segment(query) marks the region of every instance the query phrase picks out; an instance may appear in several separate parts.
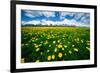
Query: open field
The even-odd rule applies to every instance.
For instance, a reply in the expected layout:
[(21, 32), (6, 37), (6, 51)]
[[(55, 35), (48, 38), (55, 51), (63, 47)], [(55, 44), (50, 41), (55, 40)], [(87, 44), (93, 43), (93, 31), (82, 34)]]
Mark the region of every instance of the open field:
[(31, 62), (43, 62), (56, 61), (60, 61), (77, 60), (83, 60), (90, 59), (90, 30), (89, 28), (81, 27), (22, 27), (21, 30), (21, 61), (22, 63)]

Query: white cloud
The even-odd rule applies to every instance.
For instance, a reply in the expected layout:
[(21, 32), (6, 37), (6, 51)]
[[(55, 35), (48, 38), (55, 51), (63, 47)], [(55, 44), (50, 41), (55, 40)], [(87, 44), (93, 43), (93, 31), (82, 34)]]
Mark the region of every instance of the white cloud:
[[(67, 15), (71, 17), (73, 17), (72, 20), (75, 20), (76, 21), (76, 20), (79, 20), (79, 22), (83, 22), (83, 23), (89, 24), (89, 21), (90, 21), (90, 16), (89, 13), (82, 13), (82, 12), (61, 12), (60, 14), (61, 14), (60, 19), (65, 19), (65, 16), (67, 16)], [(89, 17), (87, 18), (87, 17)], [(73, 16), (74, 16), (74, 17)]]
[(27, 21), (26, 23), (26, 21), (22, 21), (23, 26), (24, 25), (26, 24), (33, 25), (31, 24), (38, 25), (38, 24), (45, 25), (52, 25), (50, 24), (55, 25), (61, 25), (74, 26), (80, 26), (89, 27), (89, 25), (87, 24), (82, 23), (78, 22), (74, 21), (76, 20), (71, 20), (65, 19), (62, 21), (52, 21), (43, 19), (43, 20), (40, 21), (38, 20)]
[(29, 21), (24, 21), (20, 22), (23, 24), (21, 25), (27, 25), (25, 24), (29, 25), (33, 25), (32, 24), (36, 25), (42, 23), (40, 21), (36, 20), (33, 20)]
[(39, 11), (27, 10), (23, 10), (25, 11), (25, 15), (31, 18), (41, 16), (50, 17), (54, 17), (55, 16), (55, 12), (43, 11)]
[(77, 20), (84, 16), (84, 13), (75, 13), (74, 19)]
[(55, 17), (55, 12), (51, 12), (43, 11), (44, 12), (39, 12), (46, 17)]
[(80, 22), (86, 23), (89, 24), (90, 22), (90, 14), (85, 14), (82, 18), (81, 16)]
[(27, 13), (26, 13), (25, 15), (31, 18), (35, 17), (31, 14)]
[(31, 18), (32, 18), (37, 16), (36, 12), (34, 12), (30, 10), (23, 10), (25, 11), (25, 15)]
[(61, 16), (66, 16), (67, 15), (72, 16), (76, 13), (72, 12), (61, 12)]
[(61, 14), (60, 19), (64, 19), (65, 17), (65, 16), (69, 15), (68, 16), (72, 17), (75, 13), (71, 12), (60, 12), (60, 16)]

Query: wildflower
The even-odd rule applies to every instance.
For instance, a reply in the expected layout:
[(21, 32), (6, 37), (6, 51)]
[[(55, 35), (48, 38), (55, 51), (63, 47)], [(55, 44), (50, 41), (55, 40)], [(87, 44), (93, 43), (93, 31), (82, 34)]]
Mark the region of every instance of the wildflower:
[(42, 43), (43, 43), (43, 41), (39, 42)]
[(50, 52), (50, 50), (47, 50), (47, 52)]
[(59, 54), (58, 54), (59, 59), (60, 58), (64, 55), (60, 52)]
[(76, 48), (74, 48), (74, 51), (78, 52), (78, 49)]
[(56, 41), (59, 43), (60, 43), (60, 40)]
[(62, 45), (60, 44), (59, 43), (58, 48), (62, 48)]
[(72, 45), (73, 48), (75, 45)]
[(72, 51), (69, 51), (69, 54), (72, 54)]
[(36, 37), (32, 37), (32, 40), (36, 39), (34, 38)]
[(48, 41), (46, 39), (45, 44), (48, 44)]
[(51, 45), (48, 46), (51, 47)]
[(65, 48), (67, 48), (67, 45), (64, 45)]
[(42, 46), (42, 44), (39, 44), (39, 46)]
[(36, 45), (35, 43), (34, 45)]
[(41, 52), (41, 55), (43, 55), (43, 52)]
[(83, 43), (83, 40), (81, 40), (81, 43)]
[(34, 39), (37, 40), (38, 40), (38, 38)]
[(46, 59), (51, 60), (51, 56), (47, 56), (49, 57)]
[(33, 43), (35, 40), (32, 40)]
[(55, 59), (55, 55), (52, 55), (52, 59), (54, 60)]
[(36, 60), (37, 63), (41, 61), (40, 60)]
[(39, 48), (37, 48), (36, 51), (37, 52), (41, 49)]
[(57, 41), (53, 41), (54, 45), (56, 42)]
[(38, 45), (35, 45), (35, 48), (38, 48)]
[(61, 49), (64, 50), (64, 48)]
[(57, 52), (57, 48), (55, 48), (54, 52)]

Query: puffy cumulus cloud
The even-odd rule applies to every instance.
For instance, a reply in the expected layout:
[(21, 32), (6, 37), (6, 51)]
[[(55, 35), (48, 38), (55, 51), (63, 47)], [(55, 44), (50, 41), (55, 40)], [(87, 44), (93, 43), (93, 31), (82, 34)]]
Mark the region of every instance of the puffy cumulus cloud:
[(39, 24), (44, 25), (52, 25), (50, 24), (55, 25), (60, 25), (73, 26), (77, 26), (84, 27), (82, 26), (86, 27), (89, 27), (89, 25), (82, 23), (74, 21), (76, 20), (71, 20), (65, 19), (61, 21), (56, 21), (46, 20), (44, 19), (40, 21), (38, 20), (33, 20), (29, 21), (25, 22), (27, 21), (22, 21), (22, 25), (27, 25), (25, 24), (34, 25), (41, 25)]
[(46, 17), (55, 17), (55, 12), (50, 12), (44, 11), (46, 12), (39, 12)]
[(23, 10), (25, 13), (24, 12), (25, 16), (32, 18), (40, 15), (37, 15), (37, 12), (33, 12), (32, 10)]
[(83, 17), (80, 18), (80, 22), (87, 24), (90, 24), (90, 14), (89, 13), (85, 13)]
[(42, 23), (40, 21), (36, 20), (33, 20), (29, 21), (22, 21), (21, 24), (24, 25), (36, 25)]
[(60, 19), (65, 19), (67, 15), (68, 16), (70, 16), (66, 18), (69, 18), (74, 19), (74, 20), (82, 23), (89, 24), (90, 22), (90, 13), (77, 12), (60, 12)]
[(44, 11), (32, 10), (23, 10), (25, 13), (25, 15), (31, 18), (40, 17), (40, 16), (44, 16), (48, 18), (49, 17), (55, 17), (55, 12), (49, 11)]
[(60, 12), (60, 18), (63, 19), (67, 16), (73, 17), (75, 14), (76, 13), (70, 12)]
[(79, 20), (80, 18), (84, 16), (84, 13), (74, 13), (74, 18), (75, 20)]

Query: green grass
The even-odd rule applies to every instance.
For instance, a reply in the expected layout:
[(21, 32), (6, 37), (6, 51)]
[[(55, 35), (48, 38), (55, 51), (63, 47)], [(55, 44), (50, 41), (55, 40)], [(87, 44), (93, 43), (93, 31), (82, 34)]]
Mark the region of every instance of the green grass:
[(77, 60), (83, 60), (90, 59), (90, 30), (89, 28), (75, 27), (22, 27), (21, 30), (21, 61), (22, 63), (31, 62), (43, 62), (56, 61), (60, 61)]

